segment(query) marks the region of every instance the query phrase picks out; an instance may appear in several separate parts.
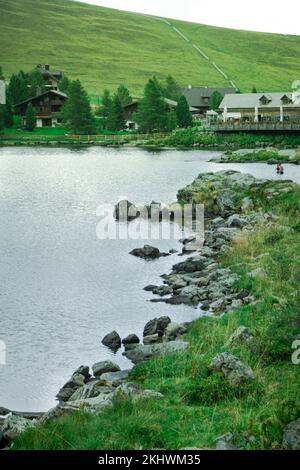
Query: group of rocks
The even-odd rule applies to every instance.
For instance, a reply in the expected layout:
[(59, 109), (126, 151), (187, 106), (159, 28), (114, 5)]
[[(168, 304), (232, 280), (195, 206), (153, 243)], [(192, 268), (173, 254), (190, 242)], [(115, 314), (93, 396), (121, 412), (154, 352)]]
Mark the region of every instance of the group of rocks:
[(124, 349), (123, 355), (133, 362), (135, 364), (163, 354), (180, 351), (186, 349), (188, 345), (187, 341), (182, 341), (181, 336), (187, 332), (187, 328), (186, 324), (173, 323), (169, 317), (165, 316), (159, 318), (155, 318), (147, 322), (143, 331), (143, 340), (141, 344), (139, 337), (135, 334), (131, 334), (122, 339), (116, 331), (113, 331), (105, 336), (102, 340), (103, 344), (115, 352), (123, 345)]

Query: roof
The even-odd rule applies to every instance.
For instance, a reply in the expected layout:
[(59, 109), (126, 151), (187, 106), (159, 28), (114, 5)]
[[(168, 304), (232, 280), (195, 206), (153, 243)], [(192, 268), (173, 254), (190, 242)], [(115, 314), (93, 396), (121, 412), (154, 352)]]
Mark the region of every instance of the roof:
[(188, 87), (184, 88), (180, 88), (181, 94), (185, 96), (188, 102), (189, 106), (195, 107), (208, 106), (203, 100), (203, 98), (208, 98), (216, 91), (223, 95), (236, 92), (235, 88), (231, 87), (224, 88), (204, 87)]
[[(177, 107), (178, 103), (178, 102), (167, 98), (163, 98), (164, 102), (171, 107)], [(141, 100), (133, 100), (132, 102), (124, 106), (124, 108), (125, 110), (131, 107), (139, 104)], [(191, 107), (189, 108), (190, 112), (196, 112), (199, 110), (196, 108)]]
[[(220, 105), (220, 109), (224, 109), (226, 105), (227, 109), (243, 109), (259, 107), (260, 108), (278, 108), (283, 105), (282, 98), (287, 97), (292, 101), (290, 103), (284, 104), (284, 107), (300, 107), (300, 97), (295, 94), (287, 92), (275, 93), (256, 93), (234, 94), (226, 94), (223, 99)], [(263, 104), (260, 100), (264, 97), (268, 98), (266, 104)]]
[(60, 91), (51, 89), (52, 90), (48, 90), (40, 94), (30, 98), (26, 100), (16, 104), (16, 106), (20, 106), (40, 98), (49, 94), (54, 94), (60, 97), (67, 99), (68, 97), (67, 95)]

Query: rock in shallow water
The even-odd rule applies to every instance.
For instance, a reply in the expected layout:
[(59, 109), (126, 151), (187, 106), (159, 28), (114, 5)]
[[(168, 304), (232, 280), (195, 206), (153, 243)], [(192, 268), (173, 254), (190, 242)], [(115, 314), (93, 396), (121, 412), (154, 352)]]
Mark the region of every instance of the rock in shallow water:
[(147, 322), (147, 323), (144, 328), (143, 333), (143, 337), (157, 334), (161, 336), (162, 336), (164, 331), (168, 325), (171, 321), (170, 317), (164, 316), (163, 317), (155, 318)]
[(117, 332), (115, 331), (113, 331), (106, 335), (105, 335), (103, 339), (102, 340), (102, 344), (106, 346), (114, 351), (121, 347), (121, 338)]
[(133, 249), (130, 253), (131, 255), (142, 258), (148, 260), (156, 259), (162, 257), (168, 256), (171, 254), (162, 252), (157, 248), (149, 245), (144, 245), (144, 247), (140, 248)]

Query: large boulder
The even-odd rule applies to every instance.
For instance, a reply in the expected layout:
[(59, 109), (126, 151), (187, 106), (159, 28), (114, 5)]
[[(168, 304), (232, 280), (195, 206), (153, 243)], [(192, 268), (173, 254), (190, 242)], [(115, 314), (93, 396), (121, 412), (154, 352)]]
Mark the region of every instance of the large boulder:
[(112, 362), (107, 360), (108, 361), (103, 361), (96, 363), (92, 366), (93, 373), (95, 377), (99, 377), (102, 374), (108, 372), (115, 372), (120, 370), (120, 367), (116, 364)]
[(172, 269), (176, 273), (191, 273), (196, 271), (200, 271), (209, 264), (210, 264), (210, 261), (204, 256), (197, 256), (189, 258), (188, 259), (182, 262), (175, 264)]
[(294, 450), (300, 450), (300, 417), (299, 419), (291, 422), (285, 427), (283, 437), (283, 446), (285, 449)]
[(114, 351), (121, 347), (121, 338), (117, 332), (115, 331), (113, 331), (104, 336), (104, 337), (102, 340), (102, 344), (106, 346)]
[(131, 255), (142, 258), (148, 260), (156, 259), (162, 257), (169, 256), (169, 253), (159, 252), (161, 251), (157, 248), (149, 245), (144, 245), (144, 247), (133, 249), (130, 253)]
[(183, 351), (188, 347), (189, 343), (179, 340), (169, 342), (157, 344), (147, 345), (139, 345), (134, 349), (129, 351), (125, 351), (123, 354), (130, 360), (135, 364), (145, 361), (152, 358), (171, 353)]
[(254, 378), (254, 374), (251, 368), (243, 363), (239, 358), (227, 352), (224, 352), (219, 354), (214, 358), (209, 366), (209, 370), (212, 372), (216, 372), (221, 373), (231, 387), (237, 387), (253, 380)]
[(155, 318), (147, 322), (147, 323), (144, 328), (143, 333), (143, 337), (157, 334), (161, 336), (163, 335), (164, 331), (168, 325), (171, 321), (170, 317), (164, 316), (163, 317)]

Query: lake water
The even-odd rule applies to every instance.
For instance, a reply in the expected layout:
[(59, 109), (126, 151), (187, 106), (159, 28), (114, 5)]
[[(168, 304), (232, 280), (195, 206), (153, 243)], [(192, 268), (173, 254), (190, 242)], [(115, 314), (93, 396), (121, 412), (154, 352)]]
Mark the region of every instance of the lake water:
[[(6, 344), (6, 365), (0, 365), (0, 406), (27, 411), (44, 411), (55, 404), (55, 394), (76, 368), (82, 364), (91, 365), (99, 360), (112, 359), (125, 369), (131, 365), (119, 352), (115, 355), (101, 344), (102, 337), (114, 328), (123, 337), (131, 332), (141, 335), (143, 327), (148, 320), (157, 316), (168, 315), (175, 321), (189, 321), (201, 315), (201, 310), (185, 306), (175, 306), (148, 302), (152, 295), (142, 289), (149, 283), (161, 283), (160, 275), (169, 271), (172, 265), (182, 259), (174, 255), (151, 262), (146, 262), (129, 255), (130, 250), (144, 244), (146, 240), (99, 240), (95, 234), (99, 218), (96, 213), (99, 204), (114, 203), (123, 195), (133, 202), (148, 202), (152, 201), (171, 202), (176, 199), (177, 190), (189, 183), (201, 172), (232, 168), (261, 177), (278, 179), (274, 168), (264, 164), (219, 164), (207, 162), (219, 152), (193, 151), (173, 151), (151, 152), (133, 149), (108, 149), (93, 147), (85, 149), (37, 148), (0, 148), (0, 247), (1, 257), (0, 280), (0, 340)], [(285, 165), (286, 177), (300, 183), (300, 167)], [(177, 241), (154, 240), (153, 244), (163, 250), (182, 247)]]

